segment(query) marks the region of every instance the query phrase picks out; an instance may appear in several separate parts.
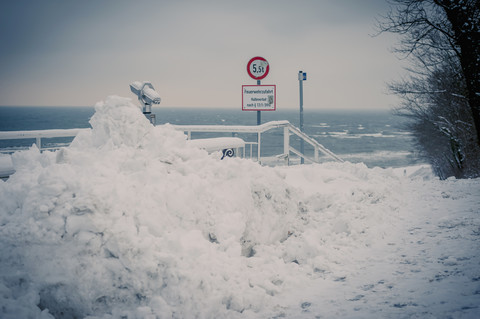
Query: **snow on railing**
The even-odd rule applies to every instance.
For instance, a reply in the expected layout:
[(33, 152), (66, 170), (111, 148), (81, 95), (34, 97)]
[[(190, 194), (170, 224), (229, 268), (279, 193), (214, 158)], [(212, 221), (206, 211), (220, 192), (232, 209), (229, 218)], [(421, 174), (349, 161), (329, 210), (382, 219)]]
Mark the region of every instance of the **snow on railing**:
[[(246, 133), (257, 134), (257, 142), (245, 142), (245, 144), (250, 145), (250, 157), (252, 157), (252, 149), (255, 144), (257, 147), (257, 160), (261, 163), (261, 134), (267, 131), (274, 129), (283, 128), (284, 132), (283, 154), (276, 155), (279, 158), (284, 158), (286, 164), (289, 165), (290, 152), (310, 162), (319, 162), (319, 151), (334, 160), (339, 162), (343, 162), (343, 160), (315, 140), (304, 133), (287, 121), (272, 121), (260, 125), (246, 126), (210, 125), (171, 125), (174, 129), (182, 131), (186, 133), (190, 141), (192, 132), (211, 133)], [(53, 130), (12, 131), (6, 131), (0, 132), (0, 140), (27, 139), (35, 139), (37, 147), (43, 151), (41, 138), (74, 137), (80, 132), (90, 129), (55, 129)], [(290, 143), (290, 136), (294, 134), (312, 146), (314, 150), (314, 154), (313, 158), (308, 157), (304, 154), (292, 147)], [(245, 149), (243, 155), (245, 156)]]

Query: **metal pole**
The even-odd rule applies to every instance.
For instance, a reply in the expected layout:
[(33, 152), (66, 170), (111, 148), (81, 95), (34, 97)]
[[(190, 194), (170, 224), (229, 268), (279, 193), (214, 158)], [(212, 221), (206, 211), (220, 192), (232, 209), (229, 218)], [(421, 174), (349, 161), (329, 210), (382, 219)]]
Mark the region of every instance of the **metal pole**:
[[(261, 111), (257, 111), (257, 125), (260, 125), (261, 123)], [(257, 85), (261, 85), (261, 80), (257, 80)]]
[[(299, 85), (300, 105), (300, 131), (304, 133), (303, 123), (304, 125), (303, 116), (303, 71), (299, 71), (298, 80), (299, 78)], [(304, 153), (304, 141), (302, 138), (300, 141), (300, 151), (303, 156)], [(301, 164), (304, 164), (304, 159), (305, 158), (301, 157)]]
[[(261, 160), (261, 137), (260, 133), (258, 133), (257, 138), (257, 153), (258, 161), (260, 164)], [(261, 125), (261, 111), (257, 111), (257, 125)], [(261, 80), (257, 80), (257, 85), (261, 85)]]

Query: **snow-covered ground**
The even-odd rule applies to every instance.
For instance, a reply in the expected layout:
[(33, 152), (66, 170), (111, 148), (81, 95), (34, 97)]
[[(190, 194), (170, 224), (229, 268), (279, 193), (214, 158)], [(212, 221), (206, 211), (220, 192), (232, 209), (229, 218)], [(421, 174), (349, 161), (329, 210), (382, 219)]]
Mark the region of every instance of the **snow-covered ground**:
[(427, 167), (410, 167), (403, 169), (369, 169), (364, 164), (334, 163), (288, 167), (263, 167), (249, 160), (230, 158), (220, 161), (218, 156), (187, 145), (184, 135), (168, 126), (152, 127), (129, 98), (110, 97), (98, 105), (91, 120), (92, 130), (80, 133), (69, 147), (57, 152), (40, 152), (35, 147), (12, 156), (15, 172), (6, 182), (0, 181), (0, 318), (359, 318), (478, 318), (480, 314), (480, 179), (438, 181)]

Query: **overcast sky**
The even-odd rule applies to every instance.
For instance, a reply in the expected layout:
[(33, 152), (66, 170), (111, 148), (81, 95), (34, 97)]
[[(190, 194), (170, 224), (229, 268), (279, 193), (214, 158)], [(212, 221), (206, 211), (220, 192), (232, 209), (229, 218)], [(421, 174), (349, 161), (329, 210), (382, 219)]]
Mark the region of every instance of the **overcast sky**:
[(210, 1), (84, 0), (80, 1), (58, 0), (0, 0), (0, 105), (91, 106), (112, 94), (135, 98), (129, 90), (129, 82), (150, 80), (162, 98), (161, 106), (216, 107), (241, 107), (242, 84), (257, 84), (247, 73), (246, 66), (251, 57), (261, 56), (268, 60), (271, 71), (261, 84), (277, 84), (277, 109), (298, 108), (298, 70), (307, 71), (308, 78), (304, 85), (304, 108), (371, 108), (388, 109), (398, 101), (395, 97), (387, 94), (386, 83), (396, 80), (403, 74), (402, 63), (391, 51), (396, 39), (388, 34), (373, 38), (375, 19), (389, 10), (385, 0), (340, 0)]

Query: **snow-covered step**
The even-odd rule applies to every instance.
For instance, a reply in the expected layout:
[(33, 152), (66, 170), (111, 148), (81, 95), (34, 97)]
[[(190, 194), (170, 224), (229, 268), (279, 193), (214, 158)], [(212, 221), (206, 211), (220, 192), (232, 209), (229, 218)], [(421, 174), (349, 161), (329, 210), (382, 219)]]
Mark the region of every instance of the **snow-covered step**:
[(235, 154), (234, 150), (237, 150), (236, 154), (239, 154), (239, 149), (244, 148), (245, 146), (245, 142), (243, 139), (235, 137), (221, 137), (217, 138), (199, 139), (192, 140), (188, 140), (187, 143), (190, 146), (200, 148), (205, 150), (210, 153), (217, 151), (222, 151), (223, 153), (222, 159), (226, 156), (231, 157)]
[(6, 178), (15, 172), (12, 161), (11, 156), (6, 154), (0, 154), (0, 178)]

